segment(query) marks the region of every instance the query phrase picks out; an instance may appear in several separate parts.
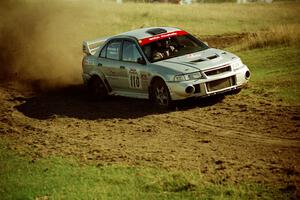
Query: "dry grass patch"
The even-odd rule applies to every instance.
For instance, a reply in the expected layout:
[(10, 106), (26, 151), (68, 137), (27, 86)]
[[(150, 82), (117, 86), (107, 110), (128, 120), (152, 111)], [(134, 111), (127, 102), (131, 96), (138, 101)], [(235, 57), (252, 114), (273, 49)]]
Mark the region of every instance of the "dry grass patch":
[(300, 24), (292, 24), (290, 25), (283, 25), (273, 26), (267, 30), (265, 31), (258, 31), (258, 32), (247, 35), (240, 46), (239, 45), (239, 49), (244, 50), (248, 50), (250, 49), (261, 48), (279, 46), (289, 46), (300, 45)]

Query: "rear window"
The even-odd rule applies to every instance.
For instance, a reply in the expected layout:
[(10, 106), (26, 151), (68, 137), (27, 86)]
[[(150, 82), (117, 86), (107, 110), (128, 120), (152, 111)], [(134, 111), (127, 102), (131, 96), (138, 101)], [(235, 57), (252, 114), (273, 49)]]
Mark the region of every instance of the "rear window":
[(119, 60), (120, 56), (121, 45), (121, 41), (114, 41), (110, 43), (109, 43), (106, 48), (106, 58), (112, 59), (115, 60)]

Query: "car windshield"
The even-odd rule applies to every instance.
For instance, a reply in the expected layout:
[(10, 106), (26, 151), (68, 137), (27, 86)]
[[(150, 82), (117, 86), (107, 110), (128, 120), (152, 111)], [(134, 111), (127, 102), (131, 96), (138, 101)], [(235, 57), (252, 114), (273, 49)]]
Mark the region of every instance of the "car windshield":
[(157, 40), (142, 46), (142, 51), (143, 49), (144, 53), (150, 62), (155, 62), (167, 59), (184, 55), (204, 50), (209, 48), (208, 46), (191, 35), (187, 35), (175, 36), (162, 39), (161, 40)]

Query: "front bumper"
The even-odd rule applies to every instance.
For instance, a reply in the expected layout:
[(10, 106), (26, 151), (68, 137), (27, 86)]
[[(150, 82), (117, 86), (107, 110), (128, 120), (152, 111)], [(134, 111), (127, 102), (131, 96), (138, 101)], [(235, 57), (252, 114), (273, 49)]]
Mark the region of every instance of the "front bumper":
[(243, 65), (245, 66), (237, 70), (215, 75), (210, 76), (206, 76), (206, 77), (202, 79), (186, 81), (178, 82), (166, 82), (169, 89), (171, 98), (173, 100), (180, 100), (192, 97), (201, 97), (210, 96), (226, 92), (235, 90), (243, 87), (247, 83), (250, 78), (250, 72), (247, 66)]

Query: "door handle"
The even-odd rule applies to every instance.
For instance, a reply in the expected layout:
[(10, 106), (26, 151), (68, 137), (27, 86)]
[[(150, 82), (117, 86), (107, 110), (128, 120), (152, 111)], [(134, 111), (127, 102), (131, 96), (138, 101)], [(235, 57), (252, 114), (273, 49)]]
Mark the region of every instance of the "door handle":
[(125, 66), (120, 66), (120, 69), (125, 69)]
[(98, 66), (102, 66), (102, 63), (98, 63)]

